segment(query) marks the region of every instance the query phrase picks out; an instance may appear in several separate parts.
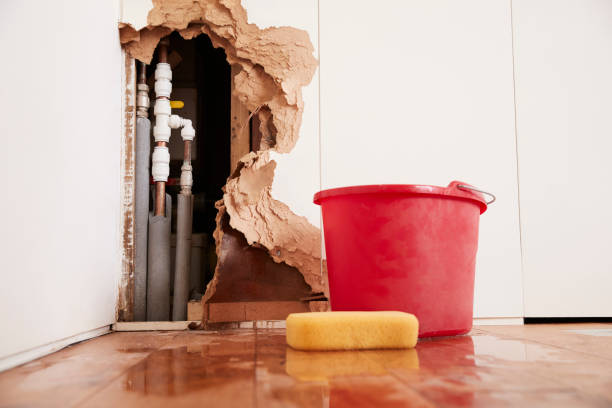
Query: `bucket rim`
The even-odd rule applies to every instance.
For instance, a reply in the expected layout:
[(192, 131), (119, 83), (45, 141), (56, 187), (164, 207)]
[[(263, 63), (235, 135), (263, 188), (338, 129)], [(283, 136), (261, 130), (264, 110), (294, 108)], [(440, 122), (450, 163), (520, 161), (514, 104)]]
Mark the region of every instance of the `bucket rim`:
[(453, 181), (446, 187), (429, 185), (409, 184), (379, 184), (348, 186), (322, 190), (314, 194), (313, 202), (320, 206), (324, 200), (329, 198), (349, 195), (370, 194), (405, 194), (409, 196), (426, 196), (444, 198), (457, 198), (473, 202), (479, 206), (481, 215), (488, 209), (487, 203), (483, 195), (477, 192), (458, 188), (457, 185), (464, 185), (471, 186), (470, 184), (459, 181)]

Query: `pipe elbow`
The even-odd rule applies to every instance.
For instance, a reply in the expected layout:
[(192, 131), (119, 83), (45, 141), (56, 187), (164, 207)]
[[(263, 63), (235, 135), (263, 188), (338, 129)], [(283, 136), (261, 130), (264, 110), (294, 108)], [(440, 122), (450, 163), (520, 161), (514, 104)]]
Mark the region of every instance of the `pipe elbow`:
[(181, 136), (184, 141), (193, 141), (195, 137), (195, 129), (193, 128), (191, 120), (187, 119), (184, 119), (184, 122), (183, 127), (181, 130)]

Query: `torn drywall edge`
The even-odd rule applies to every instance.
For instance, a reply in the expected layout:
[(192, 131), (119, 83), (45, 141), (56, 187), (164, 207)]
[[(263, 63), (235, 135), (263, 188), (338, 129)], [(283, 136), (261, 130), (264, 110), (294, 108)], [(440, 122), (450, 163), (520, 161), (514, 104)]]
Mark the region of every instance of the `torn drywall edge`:
[(293, 301), (309, 300), (313, 295), (310, 287), (306, 282), (303, 275), (295, 268), (290, 266), (283, 262), (275, 262), (266, 249), (253, 245), (249, 245), (242, 233), (232, 228), (229, 222), (229, 216), (223, 207), (219, 212), (221, 216), (218, 230), (222, 233), (216, 247), (220, 256), (217, 263), (215, 276), (216, 286), (214, 293), (209, 292), (208, 303), (230, 302)]
[(120, 6), (121, 7), (120, 14), (120, 22), (128, 22), (136, 30), (140, 30), (148, 25), (147, 18), (149, 11), (153, 8), (153, 4), (152, 0), (122, 0)]
[(287, 205), (273, 198), (271, 194), (271, 189), (276, 163), (270, 160), (269, 152), (253, 152), (242, 158), (236, 177), (230, 178), (225, 186), (223, 202), (226, 210), (230, 217), (230, 226), (243, 233), (248, 243), (265, 247), (276, 262), (284, 262), (298, 269), (303, 275), (313, 292), (323, 292), (328, 294), (326, 277), (321, 270), (320, 250), (321, 246), (320, 230), (309, 223), (307, 219), (292, 212)]
[[(129, 53), (146, 62), (150, 61), (158, 40), (176, 29), (185, 38), (191, 38), (202, 33), (207, 34), (215, 46), (224, 48), (229, 62), (240, 65), (242, 69), (234, 79), (236, 83), (235, 94), (252, 111), (260, 110), (260, 119), (266, 124), (268, 145), (263, 146), (280, 153), (287, 153), (295, 146), (299, 133), (303, 108), (301, 89), (310, 82), (317, 64), (312, 54), (313, 48), (306, 32), (288, 27), (273, 27), (261, 31), (256, 25), (247, 23), (246, 12), (238, 0), (202, 0), (198, 1), (176, 0), (155, 0), (153, 9), (148, 14), (148, 27), (136, 31), (127, 21), (120, 24), (121, 42)], [(263, 161), (271, 163), (264, 151), (255, 155), (264, 159), (251, 161), (245, 174), (252, 182), (264, 181), (255, 189), (266, 203), (255, 210), (265, 209), (258, 220), (237, 219), (232, 226), (247, 236), (252, 235), (249, 243), (266, 248), (275, 261), (284, 262), (299, 269), (314, 291), (327, 292), (325, 275), (321, 269), (320, 250), (320, 230), (308, 223), (307, 219), (295, 215), (287, 206), (271, 197), (271, 180), (265, 172), (260, 176), (254, 174), (264, 167), (251, 165)], [(231, 219), (244, 212), (239, 203), (240, 190), (233, 189), (225, 194), (224, 201)], [(239, 183), (243, 173), (239, 171), (235, 184), (243, 187), (249, 183)], [(297, 237), (307, 244), (305, 248), (299, 248)], [(256, 233), (259, 228), (266, 230), (265, 234)], [(279, 213), (286, 218), (277, 221)]]

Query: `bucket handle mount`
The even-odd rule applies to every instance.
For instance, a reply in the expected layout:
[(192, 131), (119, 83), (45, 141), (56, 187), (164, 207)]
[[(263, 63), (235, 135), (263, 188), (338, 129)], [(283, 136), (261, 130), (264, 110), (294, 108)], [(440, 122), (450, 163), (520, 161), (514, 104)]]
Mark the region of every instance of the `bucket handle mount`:
[(487, 206), (491, 204), (496, 201), (496, 199), (495, 195), (491, 193), (471, 186), (463, 184), (457, 184), (456, 187), (460, 189), (469, 190), (475, 191), (486, 195), (490, 197), (491, 199), (487, 201), (486, 202)]

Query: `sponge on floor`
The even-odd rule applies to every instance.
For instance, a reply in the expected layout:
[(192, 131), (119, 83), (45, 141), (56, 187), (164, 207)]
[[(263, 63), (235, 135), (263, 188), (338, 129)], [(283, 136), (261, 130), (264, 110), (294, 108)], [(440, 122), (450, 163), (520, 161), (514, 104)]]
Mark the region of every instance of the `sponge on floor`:
[(301, 350), (329, 350), (374, 349), (411, 348), (416, 345), (418, 336), (418, 320), (414, 315), (402, 312), (390, 311), (380, 312), (320, 312), (291, 314), (287, 317), (286, 324), (287, 328), (286, 333), (287, 342), (291, 347)]

